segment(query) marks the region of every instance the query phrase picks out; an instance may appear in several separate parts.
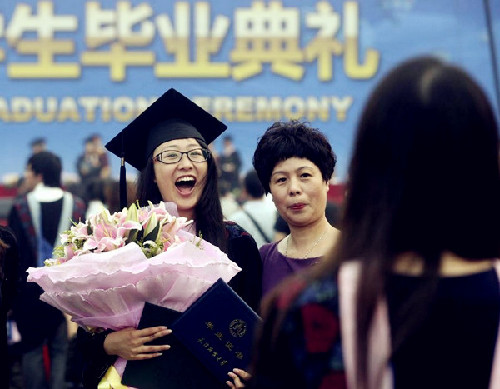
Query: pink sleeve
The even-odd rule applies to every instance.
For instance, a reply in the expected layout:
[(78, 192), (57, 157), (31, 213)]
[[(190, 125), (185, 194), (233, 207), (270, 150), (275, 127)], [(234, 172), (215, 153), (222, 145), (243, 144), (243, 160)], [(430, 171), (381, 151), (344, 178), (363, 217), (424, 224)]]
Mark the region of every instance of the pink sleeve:
[[(357, 356), (355, 343), (356, 325), (355, 295), (361, 267), (359, 262), (353, 262), (342, 265), (339, 274), (340, 308), (343, 355), (348, 384), (348, 388), (357, 388), (356, 364)], [(388, 322), (388, 314), (386, 300), (381, 300), (377, 305), (374, 320), (374, 324), (370, 331), (369, 344), (369, 382), (372, 388), (390, 389), (393, 387), (390, 367), (387, 363), (390, 351), (390, 328)], [(489, 389), (500, 389), (500, 325), (499, 327)], [(500, 284), (500, 259), (495, 266)], [(372, 385), (380, 381), (382, 385)]]
[[(490, 383), (490, 389), (500, 389), (500, 325), (499, 327), (497, 335), (497, 340), (494, 357), (492, 368), (492, 371)], [(497, 260), (495, 266), (499, 282), (500, 284), (500, 260)]]
[[(357, 381), (356, 362), (357, 358), (356, 345), (356, 301), (355, 297), (361, 266), (359, 262), (350, 262), (345, 264), (340, 268), (339, 275), (340, 310), (343, 357), (347, 378), (348, 388), (357, 388)], [(369, 389), (375, 388), (380, 389), (391, 389), (393, 386), (391, 369), (387, 363), (390, 351), (390, 330), (388, 322), (388, 318), (387, 305), (385, 300), (380, 300), (377, 305), (374, 318), (374, 324), (370, 330), (369, 338), (368, 363), (368, 373)]]

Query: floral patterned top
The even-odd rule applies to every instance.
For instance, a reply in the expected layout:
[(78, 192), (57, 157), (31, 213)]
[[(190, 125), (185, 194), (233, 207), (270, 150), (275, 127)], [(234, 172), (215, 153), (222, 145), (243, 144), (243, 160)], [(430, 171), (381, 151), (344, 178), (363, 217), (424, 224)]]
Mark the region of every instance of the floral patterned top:
[(264, 313), (265, 318), (257, 346), (256, 360), (254, 362), (253, 377), (250, 387), (262, 389), (296, 388), (343, 389), (347, 388), (342, 358), (337, 281), (331, 277), (308, 284), (299, 274), (288, 281), (274, 294), (269, 299), (269, 309)]

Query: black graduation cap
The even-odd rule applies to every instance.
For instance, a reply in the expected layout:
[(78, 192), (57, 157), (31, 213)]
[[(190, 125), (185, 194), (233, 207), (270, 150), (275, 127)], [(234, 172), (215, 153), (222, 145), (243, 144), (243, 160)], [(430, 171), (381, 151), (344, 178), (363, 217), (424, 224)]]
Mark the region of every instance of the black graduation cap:
[[(144, 168), (154, 149), (163, 142), (184, 138), (193, 138), (201, 140), (208, 145), (226, 130), (227, 126), (202, 108), (176, 90), (171, 88), (160, 97), (150, 106), (106, 144), (107, 149), (122, 159), (122, 169), (120, 174), (121, 190), (121, 199), (126, 195), (126, 184), (124, 168), (125, 161), (139, 170)], [(126, 201), (121, 200), (121, 207), (125, 206)]]
[(105, 145), (107, 149), (139, 170), (145, 167), (151, 152), (160, 144), (169, 140), (192, 137), (203, 140), (207, 145), (217, 138), (222, 132), (226, 130), (227, 126), (195, 103), (177, 91), (171, 88), (160, 97), (150, 106)]

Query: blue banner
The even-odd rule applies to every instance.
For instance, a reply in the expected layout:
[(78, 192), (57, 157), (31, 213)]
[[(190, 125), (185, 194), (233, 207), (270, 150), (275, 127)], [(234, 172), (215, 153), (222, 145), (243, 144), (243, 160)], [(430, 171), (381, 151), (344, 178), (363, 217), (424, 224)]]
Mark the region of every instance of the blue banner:
[[(30, 151), (29, 144), (34, 137), (46, 137), (48, 149), (61, 155), (66, 174), (75, 176), (77, 156), (82, 153), (84, 139), (93, 133), (100, 133), (105, 143), (168, 88), (173, 87), (194, 100), (228, 125), (228, 131), (243, 159), (243, 172), (251, 168), (251, 158), (258, 139), (273, 121), (296, 118), (308, 121), (328, 136), (338, 157), (337, 176), (340, 181), (345, 179), (353, 135), (362, 106), (375, 82), (393, 65), (410, 56), (426, 54), (438, 56), (462, 66), (476, 77), (496, 105), (492, 60), (483, 1), (445, 0), (404, 0), (314, 1), (294, 0), (270, 1), (91, 1), (4, 1), (0, 4), (0, 121), (2, 140), (0, 144), (0, 178), (5, 180), (23, 171)], [(500, 0), (490, 0), (491, 15), (498, 54), (500, 38)], [(110, 157), (114, 177), (118, 174), (118, 158)], [(219, 138), (214, 145), (216, 150), (222, 150), (222, 142)]]

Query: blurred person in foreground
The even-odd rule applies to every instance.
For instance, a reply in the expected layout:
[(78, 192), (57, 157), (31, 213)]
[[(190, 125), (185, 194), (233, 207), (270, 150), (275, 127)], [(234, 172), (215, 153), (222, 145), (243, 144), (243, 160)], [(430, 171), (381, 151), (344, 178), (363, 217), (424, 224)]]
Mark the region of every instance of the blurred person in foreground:
[(270, 296), (264, 304), (263, 313), (265, 320), (258, 343), (252, 385), (257, 388), (478, 388), (497, 388), (500, 384), (500, 340), (498, 336), (500, 307), (499, 274), (500, 238), (500, 179), (498, 155), (498, 128), (491, 105), (479, 85), (460, 68), (429, 57), (409, 59), (388, 73), (372, 93), (359, 121), (350, 169), (345, 207), (337, 249), (331, 253), (324, 265), (293, 279)]

